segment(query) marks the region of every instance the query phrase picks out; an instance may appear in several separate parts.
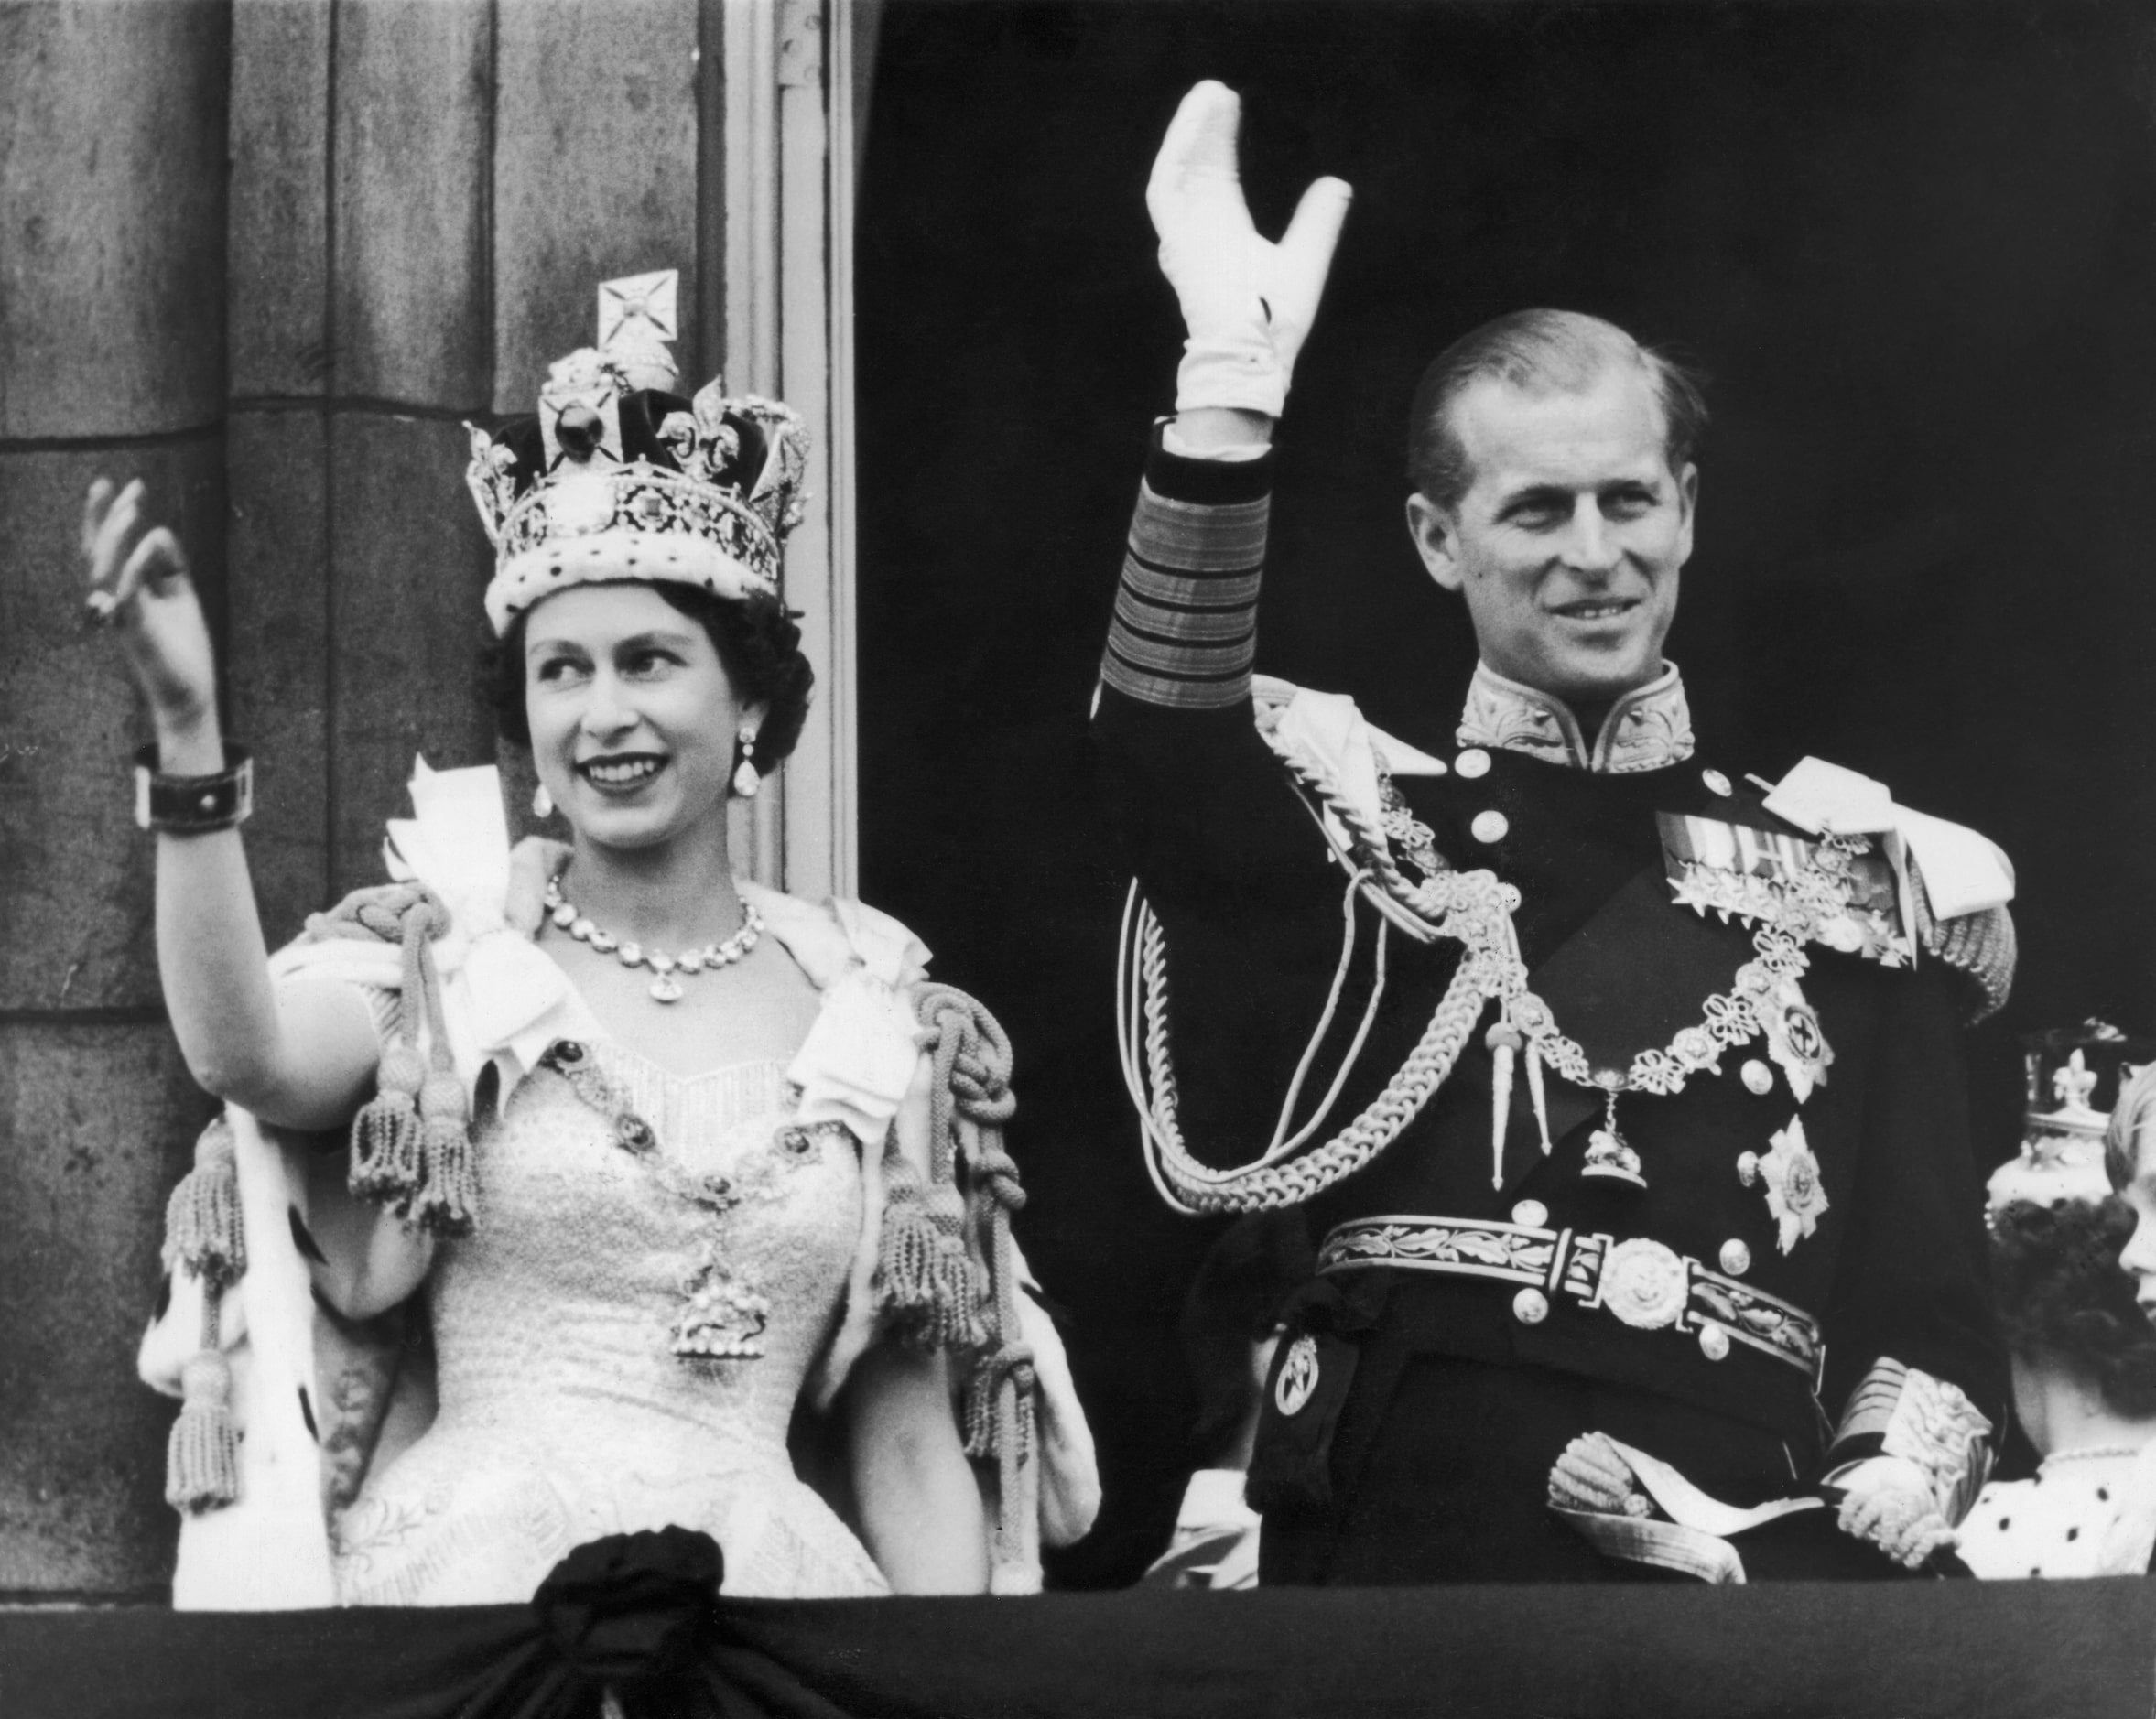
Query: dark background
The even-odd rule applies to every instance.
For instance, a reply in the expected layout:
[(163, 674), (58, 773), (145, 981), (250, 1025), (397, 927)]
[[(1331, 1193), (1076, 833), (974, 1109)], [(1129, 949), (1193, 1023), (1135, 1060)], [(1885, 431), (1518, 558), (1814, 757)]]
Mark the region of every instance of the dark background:
[(1069, 1326), (1111, 1490), (1108, 1519), (1060, 1573), (1078, 1584), (1130, 1579), (1164, 1538), (1192, 1450), (1173, 1311), (1208, 1230), (1165, 1214), (1145, 1184), (1112, 1050), (1112, 951), (1125, 881), (1095, 793), (1084, 723), (1149, 419), (1169, 408), (1181, 325), (1154, 267), (1142, 191), (1153, 151), (1183, 89), (1211, 75), (1244, 94), (1244, 179), (1262, 230), (1276, 233), (1309, 178), (1338, 173), (1357, 198), (1285, 420), (1259, 667), (1357, 696), (1379, 724), (1442, 750), (1473, 657), (1463, 611), (1426, 580), (1401, 524), (1404, 409), (1421, 365), (1453, 337), (1498, 312), (1537, 302), (1590, 310), (1685, 351), (1711, 379), (1698, 544), (1671, 647), (1717, 754), (1771, 778), (1810, 751), (1883, 778), (1903, 802), (1984, 828), (2020, 868), (2021, 982), (2008, 1015), (1977, 1036), (1976, 1096), (1983, 1150), (2003, 1159), (2020, 1137), (2016, 1034), (2100, 1015), (2135, 1032), (2156, 1027), (2152, 533), (2151, 416), (2156, 406), (2156, 28), (2129, 5), (949, 4), (895, 0), (883, 24), (861, 191), (859, 284), (863, 892), (922, 931), (944, 976), (989, 1000), (1016, 1040), (1023, 1112), (1013, 1135), (1034, 1200), (1021, 1234)]

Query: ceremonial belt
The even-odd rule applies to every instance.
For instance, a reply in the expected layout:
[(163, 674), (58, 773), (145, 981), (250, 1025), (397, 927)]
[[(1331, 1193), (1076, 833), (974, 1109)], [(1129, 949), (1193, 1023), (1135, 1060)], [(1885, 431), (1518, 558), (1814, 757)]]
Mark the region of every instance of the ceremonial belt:
[(1631, 1327), (1695, 1332), (1707, 1358), (1721, 1360), (1734, 1341), (1803, 1372), (1816, 1389), (1826, 1350), (1818, 1322), (1799, 1307), (1747, 1285), (1653, 1239), (1547, 1228), (1514, 1223), (1424, 1216), (1383, 1216), (1346, 1222), (1328, 1232), (1319, 1250), (1316, 1270), (1321, 1276), (1371, 1269), (1416, 1270), (1521, 1285), (1513, 1313), (1526, 1324), (1546, 1318), (1551, 1294), (1567, 1294), (1587, 1310), (1602, 1310)]

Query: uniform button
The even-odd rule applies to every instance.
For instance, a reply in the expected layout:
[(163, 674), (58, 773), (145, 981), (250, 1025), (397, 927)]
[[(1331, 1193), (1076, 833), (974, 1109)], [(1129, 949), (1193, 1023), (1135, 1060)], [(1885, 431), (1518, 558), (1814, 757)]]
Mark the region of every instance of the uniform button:
[(1737, 1173), (1741, 1184), (1748, 1187), (1753, 1185), (1759, 1175), (1760, 1160), (1758, 1153), (1749, 1151), (1739, 1154), (1737, 1160)]
[(1727, 1357), (1730, 1350), (1730, 1340), (1727, 1332), (1717, 1324), (1702, 1325), (1699, 1335), (1700, 1349), (1708, 1360), (1717, 1362)]
[(1759, 1096), (1765, 1096), (1771, 1090), (1773, 1080), (1772, 1070), (1763, 1062), (1756, 1058), (1745, 1060), (1739, 1071), (1742, 1083), (1750, 1093)]
[(1549, 1303), (1544, 1292), (1533, 1288), (1523, 1288), (1515, 1295), (1512, 1304), (1513, 1315), (1522, 1324), (1532, 1325), (1540, 1324), (1546, 1318), (1549, 1311)]
[(1509, 821), (1501, 812), (1491, 809), (1477, 814), (1470, 825), (1470, 832), (1477, 840), (1485, 844), (1493, 844), (1502, 839), (1509, 831)]
[(1492, 765), (1488, 751), (1479, 748), (1470, 748), (1458, 754), (1454, 762), (1454, 770), (1462, 779), (1474, 780), (1486, 775)]
[(1546, 1207), (1541, 1202), (1530, 1199), (1520, 1202), (1511, 1209), (1512, 1222), (1527, 1227), (1540, 1227), (1545, 1225), (1548, 1215)]
[(1702, 781), (1710, 792), (1720, 797), (1728, 797), (1734, 792), (1729, 779), (1718, 770), (1708, 768), (1702, 772)]
[(1740, 1276), (1748, 1270), (1751, 1261), (1751, 1256), (1748, 1246), (1741, 1239), (1732, 1238), (1724, 1242), (1719, 1250), (1719, 1261), (1723, 1270), (1731, 1276)]

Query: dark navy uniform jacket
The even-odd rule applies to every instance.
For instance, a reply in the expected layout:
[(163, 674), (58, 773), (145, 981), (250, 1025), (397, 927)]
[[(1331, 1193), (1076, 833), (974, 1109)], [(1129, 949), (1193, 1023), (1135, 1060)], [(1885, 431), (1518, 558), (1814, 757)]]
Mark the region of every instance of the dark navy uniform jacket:
[[(1878, 1452), (1901, 1384), (1913, 1370), (1999, 1423), (2007, 1392), (1988, 1290), (1981, 1183), (1968, 1146), (1961, 1028), (1984, 1001), (1967, 949), (1933, 927), (1912, 971), (1812, 944), (1802, 988), (1833, 1051), (1825, 1081), (1801, 1105), (1761, 1040), (1731, 1049), (1673, 1096), (1623, 1093), (1615, 1114), (1647, 1185), (1582, 1176), (1587, 1143), (1605, 1118), (1602, 1096), (1548, 1074), (1549, 1155), (1544, 1155), (1524, 1076), (1515, 1074), (1500, 1187), (1492, 1187), (1492, 1063), (1480, 1022), (1450, 1076), (1380, 1157), (1310, 1203), (1313, 1237), (1359, 1218), (1437, 1215), (1654, 1243), (1811, 1317), (1826, 1346), (1809, 1369), (1755, 1344), (1704, 1342), (1696, 1322), (1641, 1329), (1576, 1294), (1552, 1293), (1523, 1317), (1511, 1283), (1408, 1270), (1347, 1272), (1306, 1293), (1297, 1322), (1352, 1330), (1363, 1353), (1430, 1354), (1546, 1369), (1650, 1393), (1771, 1432), (1787, 1457), (1752, 1490), (1763, 1498), (1850, 1458)], [(1247, 1162), (1263, 1149), (1339, 962), (1347, 875), (1254, 720), (1249, 677), (1270, 464), (1185, 460), (1154, 448), (1134, 527), (1094, 723), (1114, 816), (1166, 941), (1170, 1032), (1183, 1132), (1193, 1153), (1217, 1167)], [(1512, 730), (1459, 771), (1457, 745), (1411, 736), (1450, 773), (1396, 776), (1393, 786), (1451, 868), (1490, 870), (1521, 892), (1514, 924), (1531, 985), (1598, 1068), (1626, 1068), (1637, 1050), (1667, 1043), (1754, 953), (1752, 928), (1673, 902), (1658, 814), (1683, 814), (1780, 831), (1735, 762), (1694, 751), (1674, 674), (1611, 711), (1594, 759), (1555, 762), (1586, 750), (1561, 708), (1525, 697)], [(1318, 1141), (1360, 1111), (1422, 1036), (1459, 954), (1457, 943), (1420, 944), (1392, 933), (1386, 984), (1369, 1038)], [(1740, 1171), (1798, 1118), (1827, 1203), (1786, 1252), (1761, 1184)], [(1346, 1054), (1370, 994), (1377, 914), (1360, 901), (1356, 964), (1305, 1091), (1304, 1115)], [(2004, 914), (1984, 942), (1996, 989)], [(1982, 1475), (1942, 1476), (1965, 1502)], [(1291, 1435), (1269, 1411), (1267, 1442)]]

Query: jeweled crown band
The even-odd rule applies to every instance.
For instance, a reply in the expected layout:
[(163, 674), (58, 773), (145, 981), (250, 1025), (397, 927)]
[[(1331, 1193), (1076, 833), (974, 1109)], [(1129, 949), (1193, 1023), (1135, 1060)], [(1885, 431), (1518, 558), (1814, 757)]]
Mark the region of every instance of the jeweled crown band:
[(612, 471), (566, 478), (530, 492), (515, 504), (501, 527), (499, 568), (485, 595), (488, 618), (497, 634), (504, 632), (516, 615), (558, 589), (600, 579), (647, 579), (688, 583), (730, 600), (779, 592), (779, 542), (752, 508), (728, 492), (641, 461)]

